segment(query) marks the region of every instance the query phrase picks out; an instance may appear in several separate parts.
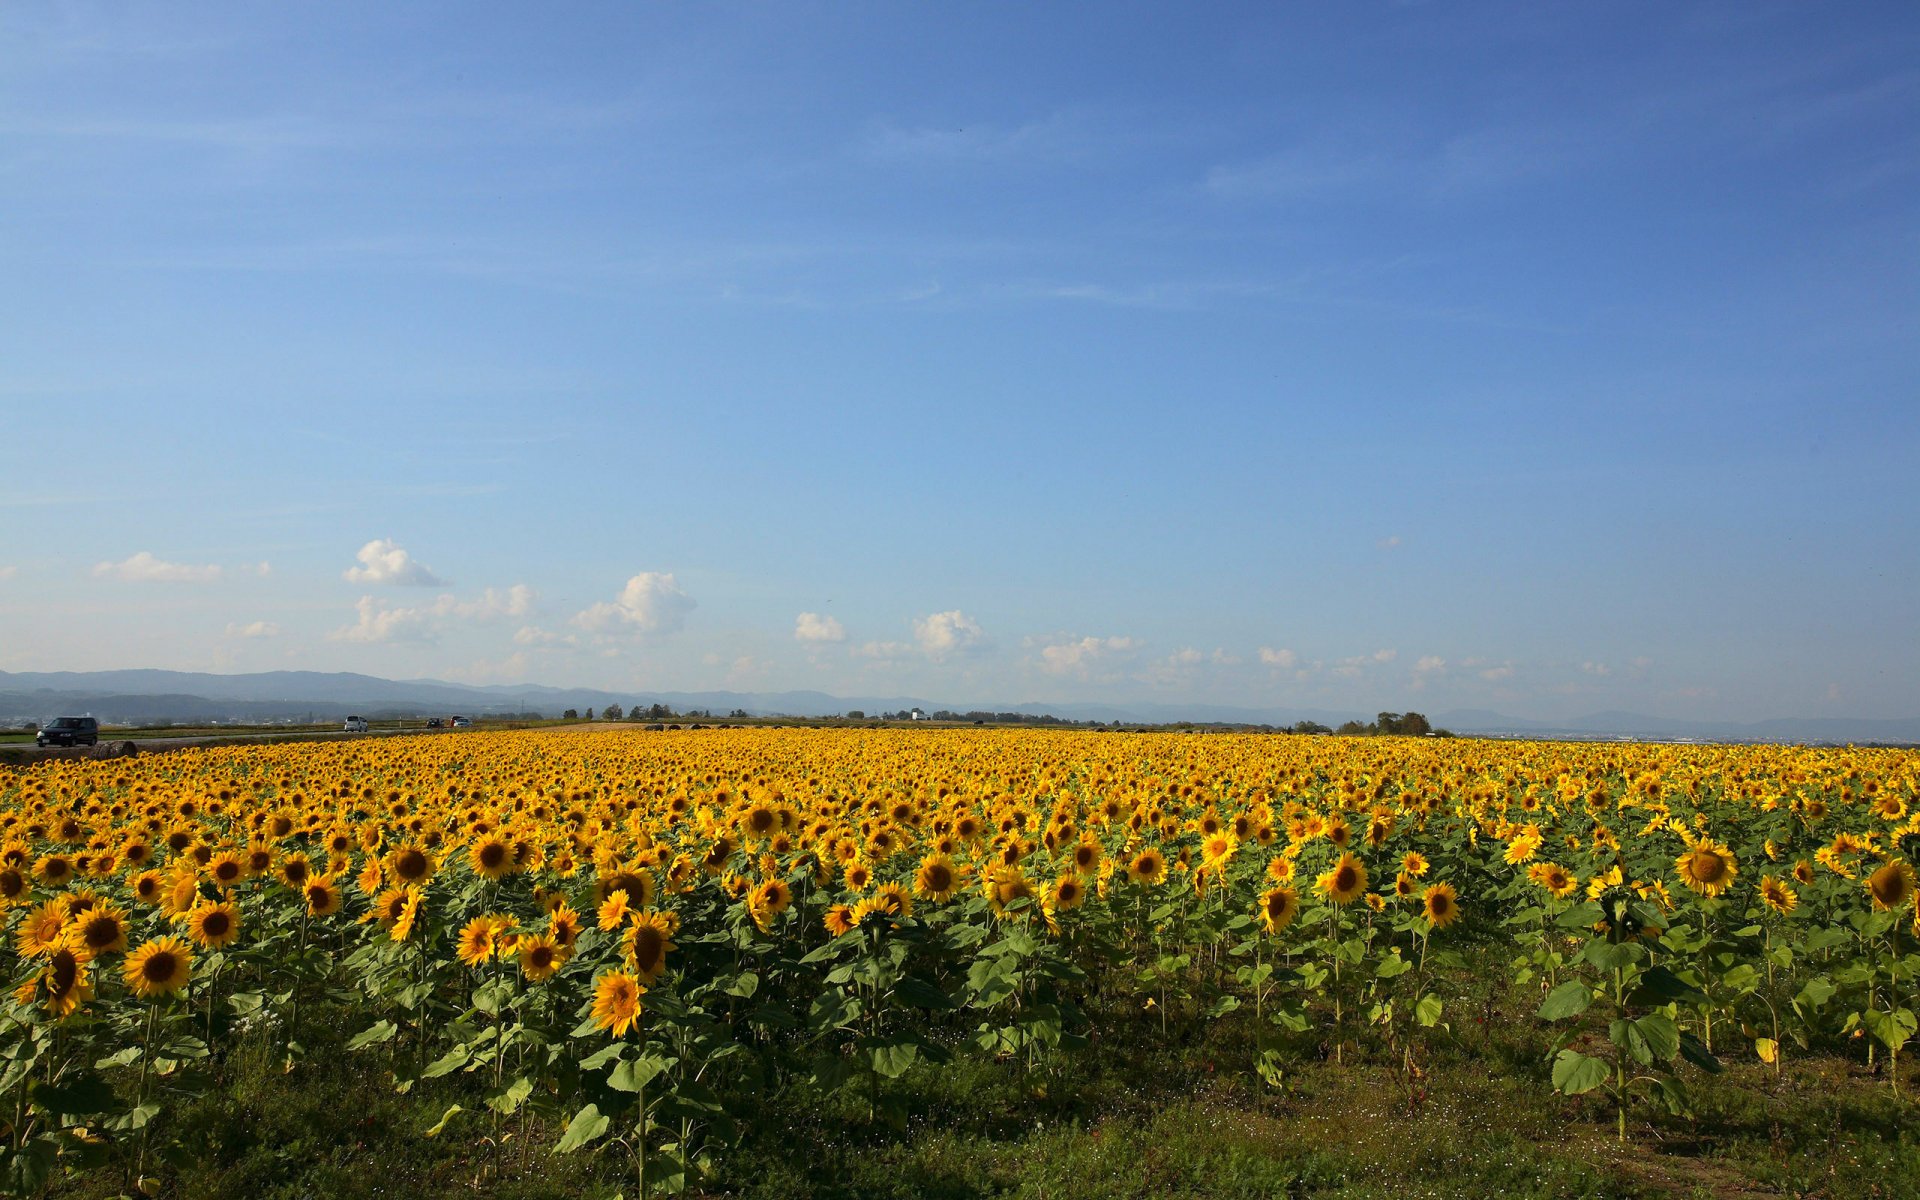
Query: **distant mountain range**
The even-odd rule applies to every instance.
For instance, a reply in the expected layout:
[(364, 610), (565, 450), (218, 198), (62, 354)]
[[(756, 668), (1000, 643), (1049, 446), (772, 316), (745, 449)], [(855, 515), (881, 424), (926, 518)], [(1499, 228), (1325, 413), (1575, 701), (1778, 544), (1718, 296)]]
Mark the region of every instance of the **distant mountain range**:
[[(530, 712), (554, 716), (569, 708), (602, 711), (611, 703), (628, 708), (661, 703), (679, 712), (697, 709), (723, 714), (740, 709), (754, 715), (827, 716), (858, 710), (873, 714), (911, 709), (1049, 714), (1069, 720), (1133, 723), (1189, 722), (1286, 726), (1306, 719), (1335, 727), (1350, 719), (1369, 721), (1375, 714), (1350, 711), (1254, 708), (1198, 704), (954, 703), (907, 696), (841, 697), (813, 691), (762, 693), (637, 691), (625, 693), (528, 685), (473, 686), (431, 679), (391, 680), (361, 674), (284, 671), (229, 675), (141, 669), (110, 672), (0, 672), (0, 722), (11, 725), (67, 713), (89, 713), (108, 723), (270, 722), (278, 720), (335, 719), (352, 713), (371, 717), (463, 713), (471, 715)], [(1618, 737), (1747, 741), (1920, 743), (1920, 719), (1785, 718), (1749, 723), (1684, 720), (1609, 710), (1561, 722), (1524, 719), (1485, 710), (1464, 709), (1427, 714), (1434, 725), (1461, 733), (1590, 738)]]

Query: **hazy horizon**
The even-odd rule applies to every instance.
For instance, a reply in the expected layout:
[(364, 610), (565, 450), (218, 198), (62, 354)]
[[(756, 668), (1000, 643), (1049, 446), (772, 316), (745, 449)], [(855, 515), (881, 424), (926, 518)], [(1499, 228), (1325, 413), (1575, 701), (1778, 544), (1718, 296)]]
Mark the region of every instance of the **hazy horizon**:
[(1549, 722), (1609, 709), (1708, 721), (1920, 717), (1920, 140), (1920, 13), (1910, 5), (1415, 5), (1034, 8), (580, 6), (560, 14), (415, 3), (256, 10), (126, 10), (30, 3), (0, 9), (0, 410), (15, 446), (0, 484), (0, 670), (313, 670), (623, 691), (734, 691), (1371, 711), (1488, 709)]

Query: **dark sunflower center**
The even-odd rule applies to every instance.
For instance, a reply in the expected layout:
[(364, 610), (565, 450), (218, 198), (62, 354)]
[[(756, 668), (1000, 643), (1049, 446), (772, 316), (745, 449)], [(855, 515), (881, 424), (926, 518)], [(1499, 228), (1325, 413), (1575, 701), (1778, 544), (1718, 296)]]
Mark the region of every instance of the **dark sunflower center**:
[(157, 951), (148, 957), (142, 967), (142, 976), (148, 982), (154, 984), (164, 983), (173, 978), (178, 968), (179, 960), (171, 951)]
[(496, 841), (483, 846), (480, 852), (480, 860), (483, 867), (489, 870), (496, 869), (506, 861), (508, 850), (506, 846)]
[(225, 912), (214, 911), (207, 914), (202, 921), (202, 929), (204, 934), (212, 939), (224, 936), (231, 927), (231, 921)]

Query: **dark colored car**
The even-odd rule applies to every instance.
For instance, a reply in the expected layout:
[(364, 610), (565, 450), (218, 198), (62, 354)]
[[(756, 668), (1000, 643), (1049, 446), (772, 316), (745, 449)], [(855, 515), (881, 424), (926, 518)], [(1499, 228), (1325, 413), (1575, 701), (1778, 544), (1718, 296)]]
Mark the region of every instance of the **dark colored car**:
[(429, 729), (437, 729), (443, 727), (443, 720), (437, 718), (429, 718), (426, 722), (425, 727)]
[(36, 745), (42, 747), (53, 745), (61, 746), (96, 745), (98, 740), (98, 721), (90, 716), (66, 716), (56, 718), (39, 730), (36, 737)]

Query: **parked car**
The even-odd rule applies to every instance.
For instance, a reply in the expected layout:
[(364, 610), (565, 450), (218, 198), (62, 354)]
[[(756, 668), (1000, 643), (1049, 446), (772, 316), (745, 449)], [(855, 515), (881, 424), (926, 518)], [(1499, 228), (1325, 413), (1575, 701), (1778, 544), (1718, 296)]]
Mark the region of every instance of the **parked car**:
[(348, 716), (343, 727), (345, 732), (356, 733), (366, 733), (369, 729), (368, 722), (361, 716)]
[(432, 729), (438, 729), (443, 728), (443, 722), (441, 718), (435, 717), (427, 720), (425, 724), (425, 728)]
[(472, 720), (468, 717), (456, 715), (451, 718), (450, 724), (452, 728), (467, 728), (472, 726)]
[(97, 745), (99, 723), (93, 716), (64, 716), (55, 718), (37, 731), (36, 745), (42, 747), (53, 745), (64, 746)]

